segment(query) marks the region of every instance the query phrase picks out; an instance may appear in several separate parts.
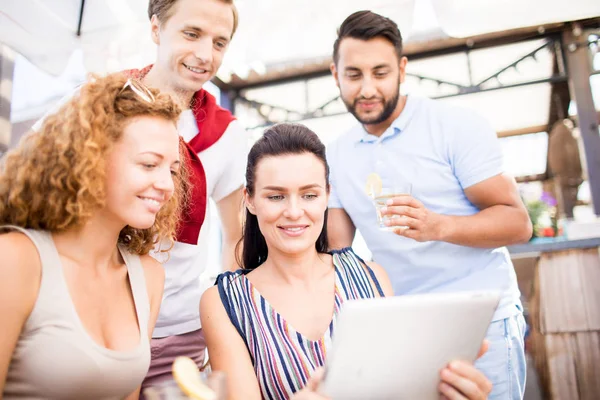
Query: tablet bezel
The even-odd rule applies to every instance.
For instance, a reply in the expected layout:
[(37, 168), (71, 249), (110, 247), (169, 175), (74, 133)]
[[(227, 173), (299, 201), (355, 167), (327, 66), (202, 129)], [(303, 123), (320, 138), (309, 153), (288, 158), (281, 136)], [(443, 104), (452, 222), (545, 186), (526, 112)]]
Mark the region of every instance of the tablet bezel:
[(458, 359), (473, 361), (477, 355), (500, 299), (500, 292), (473, 292), (424, 294), (348, 301), (344, 304), (338, 316), (331, 349), (326, 362), (326, 375), (319, 391), (335, 400), (372, 399), (403, 399), (438, 400), (439, 373), (451, 360)]

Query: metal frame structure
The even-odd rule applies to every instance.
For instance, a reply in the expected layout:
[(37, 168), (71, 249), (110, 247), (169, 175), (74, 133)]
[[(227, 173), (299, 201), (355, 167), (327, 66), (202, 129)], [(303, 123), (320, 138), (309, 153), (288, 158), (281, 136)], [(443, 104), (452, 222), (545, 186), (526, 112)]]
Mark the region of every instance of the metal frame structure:
[(590, 60), (588, 47), (590, 45), (581, 25), (575, 23), (572, 28), (563, 32), (563, 42), (566, 46), (566, 63), (568, 68), (570, 93), (576, 104), (577, 108), (578, 124), (584, 148), (588, 179), (590, 186), (594, 210), (596, 215), (600, 215), (600, 133), (597, 114), (594, 103), (589, 79), (594, 72)]
[[(560, 39), (563, 31), (569, 29), (570, 23), (564, 22), (531, 27), (521, 28), (464, 38), (446, 38), (423, 42), (407, 42), (403, 47), (403, 52), (410, 60), (414, 60), (455, 53), (516, 43), (534, 39), (551, 38)], [(331, 61), (330, 56), (305, 62), (300, 67), (298, 62), (288, 65), (276, 65), (267, 68), (266, 73), (260, 74), (251, 72), (247, 78), (243, 79), (235, 75), (226, 83), (218, 79), (213, 82), (222, 90), (235, 93), (248, 89), (322, 77), (330, 74), (329, 68)], [(599, 17), (578, 21), (582, 28), (598, 28), (600, 24), (600, 15)]]
[[(413, 74), (415, 78), (452, 86), (456, 89), (456, 93), (436, 97), (445, 98), (545, 83), (551, 84), (549, 124), (498, 133), (500, 137), (505, 137), (547, 131), (557, 121), (567, 117), (571, 98), (577, 103), (577, 121), (585, 149), (585, 165), (591, 190), (594, 212), (600, 216), (600, 134), (598, 128), (598, 115), (593, 102), (589, 77), (600, 72), (592, 68), (589, 57), (588, 46), (600, 46), (600, 30), (594, 41), (589, 42), (584, 32), (591, 29), (595, 31), (600, 29), (600, 17), (586, 20), (519, 29), (463, 39), (443, 39), (427, 43), (405, 45), (405, 54), (412, 60), (459, 53), (466, 53), (469, 76), (469, 85)], [(268, 73), (261, 78), (255, 76), (245, 81), (237, 78), (228, 84), (219, 81), (215, 82), (222, 91), (224, 100), (234, 108), (236, 103), (244, 104), (257, 111), (266, 122), (253, 128), (265, 127), (277, 122), (269, 118), (270, 111), (276, 110), (289, 121), (295, 121), (340, 115), (347, 112), (327, 111), (329, 105), (339, 100), (338, 95), (314, 108), (308, 109), (308, 82), (313, 79), (328, 76), (330, 59), (324, 59), (309, 65), (301, 72), (296, 66), (291, 73)], [(469, 55), (472, 50), (523, 42), (535, 39), (546, 39), (545, 43), (532, 51), (510, 62), (481, 81), (473, 83)], [(305, 111), (293, 110), (244, 98), (244, 92), (249, 89), (271, 86), (291, 82), (305, 82)], [(529, 59), (536, 59), (536, 54), (548, 48), (553, 56), (553, 72), (548, 78), (503, 85), (498, 79), (499, 75), (512, 68), (518, 68), (519, 63)], [(545, 180), (552, 177), (552, 171), (547, 170), (543, 174), (516, 178), (520, 182)], [(488, 85), (495, 81), (496, 85)]]
[[(456, 93), (431, 97), (437, 99), (446, 98), (505, 89), (545, 83), (559, 83), (568, 81), (568, 77), (564, 68), (562, 68), (551, 76), (546, 78), (512, 84), (504, 84), (500, 82), (499, 75), (511, 69), (518, 69), (518, 65), (522, 62), (529, 59), (537, 60), (537, 54), (548, 49), (553, 52), (556, 59), (563, 58), (558, 53), (563, 51), (559, 40), (556, 36), (550, 36), (543, 45), (507, 64), (475, 84), (471, 72), (470, 49), (462, 50), (466, 55), (469, 81), (469, 86), (458, 83), (417, 74), (407, 73), (406, 76), (411, 76), (420, 80), (433, 82), (439, 85), (447, 85), (456, 89)], [(273, 120), (262, 110), (279, 110), (280, 114), (284, 114), (287, 121), (297, 121), (345, 114), (345, 112), (327, 112), (327, 107), (341, 98), (338, 94), (310, 111), (308, 105), (308, 81), (315, 78), (302, 79), (305, 84), (305, 107), (307, 111), (303, 113), (266, 103), (248, 99), (241, 92), (237, 94), (236, 101), (246, 104), (258, 112), (265, 121), (263, 124), (252, 128), (267, 127), (279, 121)], [(485, 85), (493, 81), (497, 82), (495, 86)]]

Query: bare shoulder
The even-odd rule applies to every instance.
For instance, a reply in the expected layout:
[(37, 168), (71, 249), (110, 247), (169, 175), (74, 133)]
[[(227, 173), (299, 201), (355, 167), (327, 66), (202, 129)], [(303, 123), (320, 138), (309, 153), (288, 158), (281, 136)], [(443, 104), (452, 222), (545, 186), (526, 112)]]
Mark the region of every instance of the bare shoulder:
[(374, 262), (370, 261), (371, 262), (366, 262), (367, 266), (372, 270), (380, 285), (386, 297), (393, 296), (394, 294), (392, 285), (388, 275), (384, 268), (380, 265)]
[(245, 343), (241, 332), (237, 330), (229, 316), (221, 300), (218, 286), (213, 286), (204, 292), (200, 302), (200, 311), (201, 323), (210, 356), (210, 363), (213, 371), (224, 371), (228, 379), (227, 390), (230, 398), (241, 399), (261, 399), (260, 390), (248, 348)]
[(7, 300), (14, 300), (13, 304), (20, 304), (26, 310), (30, 312), (37, 298), (41, 280), (41, 263), (38, 251), (34, 243), (25, 234), (18, 232), (0, 233), (0, 256), (3, 260), (0, 264), (0, 292), (5, 296), (0, 296)]
[(29, 278), (33, 275), (41, 276), (41, 264), (39, 254), (35, 245), (28, 236), (20, 232), (10, 232), (0, 234), (0, 254), (3, 260), (0, 268), (4, 271), (11, 271), (16, 274), (29, 274)]
[(163, 287), (164, 289), (165, 273), (164, 268), (162, 264), (149, 255), (144, 255), (139, 257), (143, 268), (147, 286), (149, 293), (162, 299)]
[(200, 302), (200, 314), (202, 326), (210, 326), (222, 328), (231, 325), (231, 321), (223, 303), (218, 286), (212, 286), (203, 293)]
[(139, 257), (144, 270), (147, 279), (155, 279), (164, 281), (165, 274), (163, 265), (151, 256), (149, 255), (144, 255)]
[(41, 280), (41, 261), (35, 245), (25, 234), (12, 232), (0, 234), (0, 310), (2, 335), (0, 337), (0, 390), (4, 383), (8, 366), (14, 350), (18, 343), (24, 328), (36, 304)]
[(201, 298), (200, 305), (200, 310), (201, 316), (205, 311), (211, 313), (217, 311), (218, 313), (219, 309), (224, 310), (221, 300), (219, 291), (217, 286), (212, 286), (206, 290), (203, 294)]

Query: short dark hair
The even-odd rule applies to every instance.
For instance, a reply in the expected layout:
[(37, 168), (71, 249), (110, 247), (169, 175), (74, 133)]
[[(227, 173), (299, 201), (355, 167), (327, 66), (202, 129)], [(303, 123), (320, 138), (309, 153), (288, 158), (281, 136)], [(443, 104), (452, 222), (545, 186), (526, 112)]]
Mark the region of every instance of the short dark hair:
[(338, 29), (338, 36), (334, 43), (333, 50), (333, 60), (336, 65), (339, 59), (339, 47), (342, 39), (349, 37), (366, 41), (378, 37), (382, 37), (386, 39), (395, 47), (399, 61), (402, 56), (402, 37), (399, 29), (396, 23), (390, 19), (370, 11), (358, 11), (347, 17)]
[[(178, 0), (149, 0), (148, 9), (148, 16), (150, 20), (154, 14), (156, 15), (159, 21), (163, 23), (171, 17), (173, 13), (173, 9)], [(231, 6), (232, 8), (234, 23), (233, 29), (231, 34), (231, 38), (233, 37), (237, 29), (238, 25), (238, 18), (239, 20), (238, 12), (233, 0), (218, 0)]]
[[(248, 156), (246, 175), (246, 189), (250, 197), (254, 196), (255, 190), (255, 173), (258, 164), (264, 157), (307, 153), (315, 155), (323, 164), (325, 168), (325, 182), (329, 191), (329, 167), (326, 160), (326, 152), (325, 147), (316, 134), (304, 125), (289, 123), (282, 123), (268, 128), (263, 135), (252, 147)], [(264, 263), (268, 254), (267, 242), (260, 230), (257, 217), (246, 210), (243, 236), (238, 245), (243, 242), (242, 259), (237, 262), (243, 269), (254, 269)], [(315, 245), (317, 252), (325, 254), (328, 250), (327, 227), (327, 209), (324, 215), (324, 225)]]

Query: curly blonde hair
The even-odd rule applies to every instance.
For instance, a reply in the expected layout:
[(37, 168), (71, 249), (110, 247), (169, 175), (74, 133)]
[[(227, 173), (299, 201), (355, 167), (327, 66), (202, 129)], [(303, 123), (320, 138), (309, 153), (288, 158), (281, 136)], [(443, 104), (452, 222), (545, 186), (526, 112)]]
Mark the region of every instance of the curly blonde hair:
[[(108, 152), (121, 137), (126, 123), (132, 118), (139, 116), (153, 116), (163, 118), (176, 124), (181, 111), (179, 107), (171, 97), (150, 88), (155, 100), (151, 103), (129, 88), (122, 90), (128, 78), (123, 74), (114, 74), (103, 78), (96, 78), (84, 85), (76, 95), (55, 113), (46, 118), (39, 132), (31, 132), (20, 142), (19, 146), (5, 155), (0, 165), (0, 224), (9, 224), (25, 228), (59, 232), (78, 228), (85, 224), (93, 214), (105, 206), (106, 178), (106, 161)], [(127, 225), (120, 233), (119, 240), (133, 254), (146, 255), (158, 242), (171, 241), (167, 251), (172, 247), (180, 213), (185, 203), (185, 194), (188, 190), (187, 175), (182, 161), (182, 171), (174, 179), (175, 193), (159, 212), (153, 225), (147, 229), (136, 229)]]

